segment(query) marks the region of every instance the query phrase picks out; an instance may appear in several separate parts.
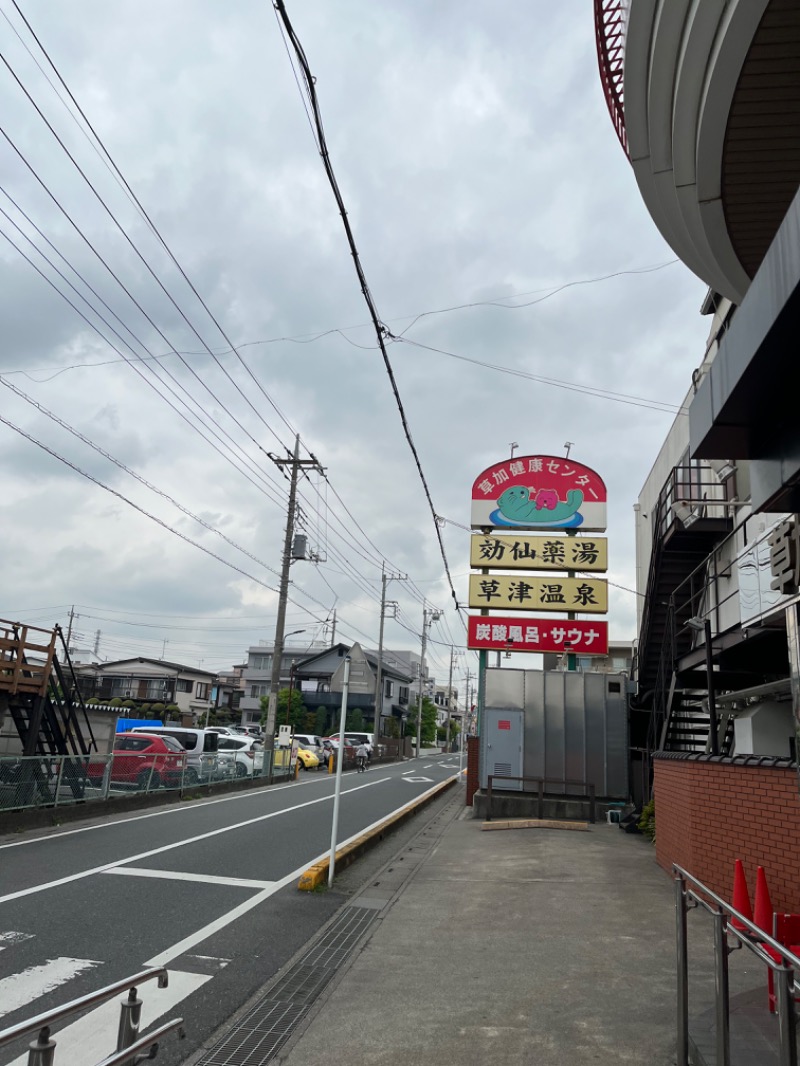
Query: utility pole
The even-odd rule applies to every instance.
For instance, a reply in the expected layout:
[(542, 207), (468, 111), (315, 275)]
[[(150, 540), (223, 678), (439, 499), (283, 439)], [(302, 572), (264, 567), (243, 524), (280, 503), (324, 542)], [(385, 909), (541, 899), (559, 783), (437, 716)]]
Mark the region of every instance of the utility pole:
[(289, 571), (292, 559), (292, 550), (298, 474), (301, 470), (312, 469), (324, 474), (323, 469), (315, 457), (305, 460), (299, 459), (300, 438), (298, 433), (295, 440), (294, 452), (290, 458), (283, 459), (271, 454), (269, 456), (279, 469), (290, 468), (290, 487), (279, 590), (279, 596), (267, 712), (264, 740), (265, 751), (272, 751), (274, 747), (274, 737), (276, 725), (277, 701), (280, 683), (284, 641), (285, 621), (289, 582)]
[(421, 726), (423, 699), (423, 681), (425, 673), (425, 660), (427, 641), (427, 630), (429, 625), (441, 618), (441, 612), (431, 609), (423, 608), (423, 625), (421, 643), (421, 656), (419, 680), (418, 709), (416, 739), (416, 757), (419, 759), (421, 743)]
[(331, 643), (332, 647), (335, 643), (336, 627), (336, 608), (333, 609), (332, 620)]
[(67, 654), (69, 655), (70, 651), (71, 640), (74, 617), (80, 617), (75, 615), (74, 605), (72, 605), (69, 614), (69, 620), (66, 641)]
[(378, 741), (383, 703), (382, 682), (383, 660), (384, 624), (387, 606), (391, 606), (395, 611), (395, 618), (398, 604), (394, 602), (386, 603), (386, 591), (388, 580), (407, 580), (407, 575), (393, 574), (387, 574), (383, 563), (381, 579), (382, 584), (378, 651), (377, 658), (374, 731), (376, 745)]
[(451, 712), (452, 700), (452, 693), (453, 675), (455, 655), (455, 647), (451, 645), (451, 651), (448, 688), (447, 705), (446, 736), (446, 743), (445, 750), (449, 755), (450, 745)]
[(93, 650), (94, 657), (97, 658), (99, 655), (99, 651), (101, 636), (101, 631), (102, 630), (98, 629), (95, 634), (95, 638)]

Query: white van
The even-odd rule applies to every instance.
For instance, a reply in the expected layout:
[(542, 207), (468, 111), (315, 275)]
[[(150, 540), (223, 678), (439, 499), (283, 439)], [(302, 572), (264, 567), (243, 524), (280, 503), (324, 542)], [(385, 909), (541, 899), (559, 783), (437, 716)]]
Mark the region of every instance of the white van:
[(220, 734), (210, 729), (198, 729), (179, 726), (137, 726), (131, 732), (158, 735), (169, 735), (179, 742), (187, 753), (187, 761), (185, 780), (187, 784), (195, 784), (199, 782), (212, 780), (217, 772), (218, 762), (217, 753)]
[(345, 730), (345, 741), (356, 747), (363, 743), (367, 745), (372, 753), (374, 749), (374, 734), (370, 732), (356, 732)]

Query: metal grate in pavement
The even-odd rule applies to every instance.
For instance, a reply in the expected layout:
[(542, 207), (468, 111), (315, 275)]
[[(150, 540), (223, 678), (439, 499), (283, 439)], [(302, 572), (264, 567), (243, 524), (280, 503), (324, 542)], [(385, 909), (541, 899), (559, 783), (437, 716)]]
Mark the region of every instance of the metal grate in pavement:
[(313, 947), (286, 971), (283, 976), (200, 1061), (197, 1066), (263, 1066), (275, 1056), (308, 1012), (312, 1004), (352, 953), (363, 936), (378, 917), (378, 911), (353, 905), (344, 908)]
[(289, 1037), (297, 1024), (308, 1011), (308, 1006), (281, 1002), (262, 1006), (260, 1016), (247, 1025), (242, 1024), (231, 1030), (221, 1042), (214, 1047), (202, 1061), (203, 1066), (258, 1066), (269, 1061), (280, 1049)]

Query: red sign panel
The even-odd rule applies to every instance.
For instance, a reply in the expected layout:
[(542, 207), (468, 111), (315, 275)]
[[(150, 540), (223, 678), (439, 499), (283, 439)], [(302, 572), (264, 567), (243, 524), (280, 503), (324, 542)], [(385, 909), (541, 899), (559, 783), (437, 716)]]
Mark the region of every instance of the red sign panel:
[(532, 618), (522, 621), (514, 617), (491, 617), (469, 616), (468, 621), (468, 648), (475, 650), (484, 649), (504, 651), (561, 653), (572, 652), (581, 655), (606, 655), (608, 651), (608, 622), (595, 620), (575, 620)]
[(484, 470), (474, 482), (472, 492), (471, 524), (473, 528), (568, 529), (601, 532), (606, 529), (606, 512), (607, 494), (605, 484), (595, 471), (563, 456), (531, 455), (507, 459)]
[(498, 723), (498, 730), (511, 730), (511, 725), (510, 720), (499, 720)]

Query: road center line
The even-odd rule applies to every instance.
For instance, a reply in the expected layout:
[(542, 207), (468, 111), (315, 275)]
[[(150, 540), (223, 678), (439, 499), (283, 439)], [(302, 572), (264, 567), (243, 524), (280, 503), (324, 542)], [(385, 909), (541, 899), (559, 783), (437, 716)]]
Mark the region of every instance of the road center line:
[[(282, 810), (255, 817), (229, 826), (224, 826), (214, 830), (127, 857), (54, 880), (0, 896), (0, 904), (31, 895), (129, 864), (225, 833), (284, 815), (309, 806), (332, 801), (333, 794), (288, 807)], [(343, 796), (393, 779), (389, 777), (372, 781), (343, 791)], [(302, 867), (301, 872), (306, 868), (307, 864)]]

